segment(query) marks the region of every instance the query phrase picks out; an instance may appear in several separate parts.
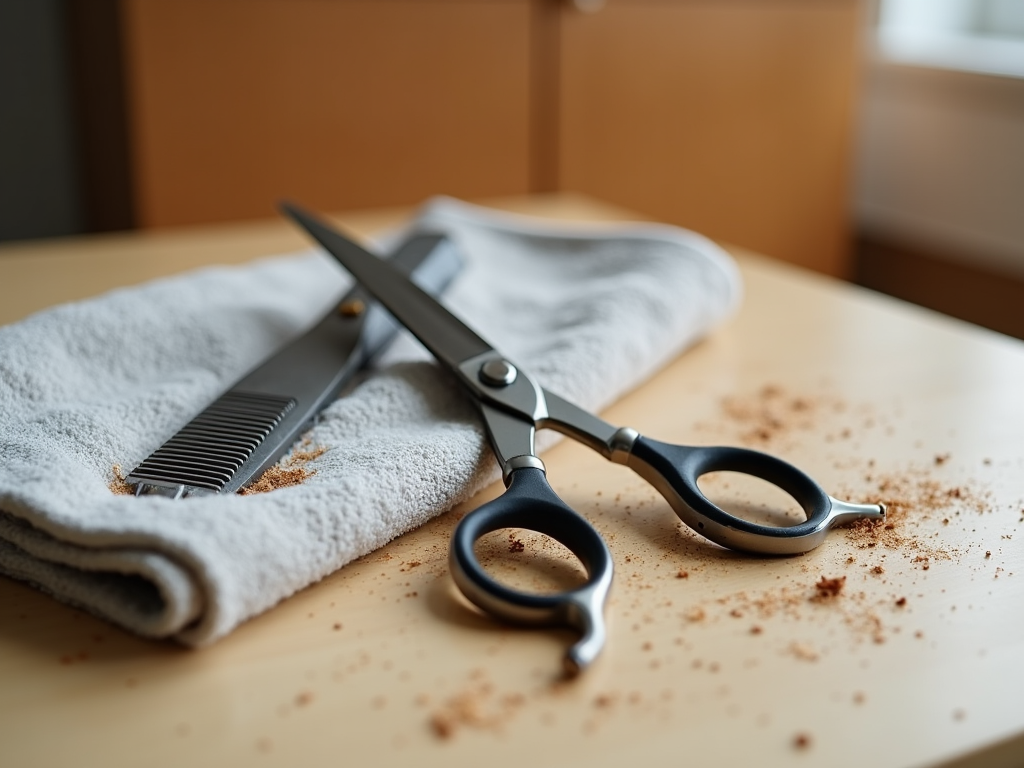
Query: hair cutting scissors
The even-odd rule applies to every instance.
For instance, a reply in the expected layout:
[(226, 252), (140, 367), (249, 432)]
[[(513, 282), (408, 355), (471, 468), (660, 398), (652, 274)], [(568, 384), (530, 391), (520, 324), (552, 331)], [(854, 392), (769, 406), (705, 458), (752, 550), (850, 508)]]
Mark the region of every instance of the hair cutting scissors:
[[(535, 452), (535, 430), (549, 427), (583, 443), (613, 462), (628, 465), (663, 495), (682, 521), (705, 538), (730, 549), (777, 555), (806, 552), (822, 543), (830, 527), (860, 518), (884, 518), (886, 508), (880, 504), (854, 504), (832, 498), (813, 480), (797, 468), (769, 454), (737, 447), (700, 447), (673, 445), (652, 440), (627, 427), (616, 427), (543, 388), (434, 299), (388, 263), (377, 258), (298, 207), (285, 203), (282, 208), (330, 253), (444, 365), (455, 374), (478, 405), (507, 490), (500, 497), (465, 515), (454, 531), (449, 558), (452, 576), (464, 595), (484, 612), (518, 624), (568, 626), (581, 631), (581, 638), (566, 652), (566, 670), (576, 674), (596, 658), (605, 642), (604, 607), (612, 580), (613, 562), (609, 549), (595, 529), (558, 497), (547, 482), (544, 464)], [(514, 590), (489, 577), (475, 556), (474, 542), (489, 533), (506, 527), (537, 531), (562, 543), (579, 558), (587, 572), (587, 581), (579, 588), (552, 595), (535, 595)], [(770, 527), (738, 518), (712, 503), (697, 486), (699, 477), (722, 470), (756, 476), (784, 490), (802, 506), (807, 521), (788, 527)]]

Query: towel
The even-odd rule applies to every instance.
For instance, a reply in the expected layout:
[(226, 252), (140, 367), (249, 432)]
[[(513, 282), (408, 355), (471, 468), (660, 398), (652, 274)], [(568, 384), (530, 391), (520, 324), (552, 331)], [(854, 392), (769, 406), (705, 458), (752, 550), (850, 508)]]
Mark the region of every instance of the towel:
[[(400, 338), (358, 387), (325, 409), (305, 439), (308, 475), (303, 482), (264, 493), (170, 499), (115, 494), (118, 467), (131, 470), (246, 371), (320, 318), (352, 281), (326, 254), (312, 250), (235, 267), (208, 268), (56, 307), (0, 329), (0, 571), (146, 637), (172, 637), (193, 647), (207, 644), (306, 586), (469, 498), (499, 475), (471, 401), (411, 337)], [(642, 381), (729, 315), (740, 299), (738, 270), (726, 254), (706, 238), (674, 227), (644, 224), (569, 225), (492, 211), (443, 197), (429, 201), (391, 241), (417, 230), (449, 233), (467, 264), (442, 301), (549, 390), (590, 409), (599, 409)]]

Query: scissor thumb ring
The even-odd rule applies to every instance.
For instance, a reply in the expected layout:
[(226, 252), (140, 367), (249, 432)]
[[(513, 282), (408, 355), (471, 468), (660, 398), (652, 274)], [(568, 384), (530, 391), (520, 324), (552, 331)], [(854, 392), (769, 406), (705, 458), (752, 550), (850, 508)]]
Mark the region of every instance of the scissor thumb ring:
[[(604, 608), (613, 576), (612, 557), (604, 541), (592, 526), (557, 497), (548, 484), (543, 469), (528, 467), (511, 472), (508, 489), (505, 494), (468, 514), (457, 526), (452, 539), (450, 554), (450, 568), (454, 581), (466, 597), (483, 611), (512, 623), (525, 625), (566, 626), (580, 631), (582, 637), (566, 652), (565, 665), (568, 674), (576, 674), (596, 659), (605, 644)], [(530, 594), (507, 587), (489, 576), (480, 564), (474, 552), (474, 543), (487, 533), (506, 528), (521, 528), (547, 535), (564, 545), (583, 563), (588, 575), (587, 582), (579, 588), (551, 595)]]

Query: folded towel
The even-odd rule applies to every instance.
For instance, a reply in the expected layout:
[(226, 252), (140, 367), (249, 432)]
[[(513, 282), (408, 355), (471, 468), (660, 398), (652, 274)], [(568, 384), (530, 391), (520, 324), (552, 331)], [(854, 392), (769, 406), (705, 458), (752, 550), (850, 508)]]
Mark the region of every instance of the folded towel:
[[(116, 465), (130, 470), (252, 366), (317, 320), (347, 287), (350, 279), (328, 257), (315, 251), (233, 267), (209, 268), (44, 311), (0, 330), (0, 571), (147, 637), (174, 637), (192, 646), (209, 643), (282, 599), (457, 504), (499, 476), (471, 402), (409, 337), (401, 338), (360, 386), (327, 408), (308, 436), (309, 476), (300, 484), (256, 494), (171, 499), (114, 494)], [(600, 408), (640, 382), (727, 316), (739, 301), (740, 285), (736, 268), (722, 250), (700, 235), (661, 225), (566, 225), (495, 212), (443, 198), (431, 201), (405, 230), (447, 231), (468, 263), (443, 301), (549, 389), (589, 409)]]

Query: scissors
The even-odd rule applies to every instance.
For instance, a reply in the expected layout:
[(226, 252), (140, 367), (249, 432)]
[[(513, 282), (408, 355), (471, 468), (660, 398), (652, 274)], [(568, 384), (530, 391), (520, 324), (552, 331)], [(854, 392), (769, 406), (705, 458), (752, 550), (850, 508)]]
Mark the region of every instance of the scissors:
[[(613, 462), (629, 466), (664, 496), (680, 519), (697, 533), (724, 547), (747, 552), (778, 555), (802, 553), (821, 545), (831, 527), (861, 518), (885, 518), (884, 504), (853, 504), (832, 498), (804, 472), (773, 455), (737, 447), (701, 447), (666, 444), (643, 436), (630, 427), (616, 427), (547, 390), (386, 261), (382, 261), (296, 205), (285, 203), (281, 208), (333, 256), (458, 379), (477, 404), (506, 487), (504, 494), (467, 514), (454, 530), (449, 559), (453, 579), (465, 596), (484, 612), (512, 623), (569, 627), (580, 631), (580, 639), (565, 653), (565, 668), (570, 675), (582, 671), (597, 658), (605, 642), (604, 608), (612, 581), (614, 559), (597, 530), (558, 497), (548, 483), (544, 464), (535, 452), (535, 430), (552, 428), (586, 445)], [(538, 595), (513, 590), (488, 576), (474, 553), (474, 542), (488, 533), (506, 528), (521, 528), (545, 534), (569, 548), (584, 565), (588, 578), (581, 587), (556, 594)], [(784, 490), (802, 506), (807, 521), (788, 527), (772, 527), (740, 519), (712, 503), (697, 486), (699, 477), (722, 470), (756, 476)]]

